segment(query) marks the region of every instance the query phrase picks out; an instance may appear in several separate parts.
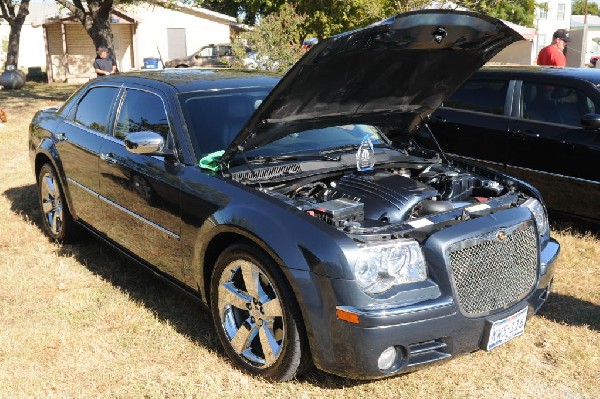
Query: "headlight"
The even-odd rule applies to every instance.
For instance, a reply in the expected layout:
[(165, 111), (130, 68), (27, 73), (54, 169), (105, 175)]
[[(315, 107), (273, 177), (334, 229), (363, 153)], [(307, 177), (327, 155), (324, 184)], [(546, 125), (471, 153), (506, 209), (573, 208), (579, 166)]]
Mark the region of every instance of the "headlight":
[(423, 281), (427, 279), (427, 272), (424, 257), (419, 244), (415, 240), (398, 241), (392, 243), (388, 243), (381, 245), (365, 246), (360, 248), (361, 253), (355, 264), (354, 271), (355, 277), (359, 285), (364, 292), (374, 294), (383, 292), (395, 285)]
[(533, 198), (531, 198), (521, 205), (528, 208), (532, 213), (535, 219), (539, 235), (543, 236), (547, 234), (549, 228), (547, 215), (543, 205), (537, 200)]

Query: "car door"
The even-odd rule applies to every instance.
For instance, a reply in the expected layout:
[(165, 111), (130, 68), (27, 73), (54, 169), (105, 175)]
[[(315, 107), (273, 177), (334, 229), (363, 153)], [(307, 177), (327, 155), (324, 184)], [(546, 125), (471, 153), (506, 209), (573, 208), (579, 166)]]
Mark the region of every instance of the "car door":
[(530, 182), (541, 191), (549, 208), (585, 217), (590, 217), (600, 220), (600, 175), (600, 138), (597, 130), (587, 130), (581, 127), (581, 117), (586, 114), (600, 113), (600, 97), (597, 90), (586, 82), (525, 79), (517, 85), (516, 90), (519, 96), (518, 106), (514, 108), (514, 117), (511, 121), (509, 129), (511, 133), (509, 157), (507, 161), (507, 172)]
[(127, 150), (124, 144), (124, 139), (128, 133), (144, 131), (160, 132), (168, 146), (173, 147), (168, 114), (165, 105), (164, 98), (154, 92), (132, 88), (126, 88), (123, 93), (116, 119), (113, 137), (105, 142), (101, 149), (99, 168), (99, 192), (104, 199), (107, 219), (106, 232), (107, 236), (128, 250), (165, 272), (169, 273), (177, 278), (181, 277), (179, 178), (180, 168), (177, 163), (167, 161), (164, 157), (135, 154)]
[(443, 150), (451, 154), (456, 155), (494, 167), (501, 168), (506, 160), (509, 119), (510, 112), (512, 105), (512, 94), (513, 82), (509, 79), (478, 77), (468, 81), (456, 91), (443, 104), (432, 116), (430, 124), (431, 129)]
[(100, 151), (101, 146), (108, 136), (111, 117), (119, 89), (118, 87), (96, 86), (88, 90), (71, 110), (69, 117), (58, 128), (56, 148), (66, 179), (67, 188), (71, 202), (72, 212), (79, 220), (96, 227), (101, 225), (104, 217), (101, 211), (101, 203), (98, 193), (99, 179), (98, 170)]
[(217, 55), (217, 48), (213, 45), (203, 47), (195, 56), (194, 59), (194, 66), (203, 66), (203, 67), (216, 65), (218, 60)]

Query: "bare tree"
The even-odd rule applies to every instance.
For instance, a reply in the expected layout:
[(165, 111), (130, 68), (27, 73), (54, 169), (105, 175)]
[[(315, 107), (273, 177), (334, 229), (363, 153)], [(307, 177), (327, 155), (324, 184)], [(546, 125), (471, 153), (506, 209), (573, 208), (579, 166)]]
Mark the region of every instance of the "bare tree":
[(0, 18), (6, 20), (10, 26), (10, 30), (8, 44), (7, 57), (5, 67), (12, 65), (16, 69), (18, 63), (20, 39), (20, 33), (26, 17), (29, 13), (29, 6), (30, 0), (21, 0), (18, 6), (11, 0), (0, 0)]

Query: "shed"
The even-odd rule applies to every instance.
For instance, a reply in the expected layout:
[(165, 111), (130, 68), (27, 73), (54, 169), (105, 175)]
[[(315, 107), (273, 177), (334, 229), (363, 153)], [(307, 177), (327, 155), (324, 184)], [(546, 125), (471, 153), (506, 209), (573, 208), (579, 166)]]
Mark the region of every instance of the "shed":
[[(161, 58), (165, 60), (184, 56), (193, 52), (204, 45), (212, 43), (229, 43), (233, 31), (238, 28), (235, 18), (201, 8), (160, 2), (148, 2), (128, 5), (112, 9), (110, 20), (113, 36), (114, 54), (121, 72), (144, 68), (144, 58)], [(44, 19), (41, 24), (44, 29), (44, 40), (46, 48), (46, 67), (49, 81), (64, 81), (77, 82), (86, 81), (96, 76), (92, 66), (96, 55), (94, 44), (79, 20), (69, 13), (65, 16), (51, 16)]]

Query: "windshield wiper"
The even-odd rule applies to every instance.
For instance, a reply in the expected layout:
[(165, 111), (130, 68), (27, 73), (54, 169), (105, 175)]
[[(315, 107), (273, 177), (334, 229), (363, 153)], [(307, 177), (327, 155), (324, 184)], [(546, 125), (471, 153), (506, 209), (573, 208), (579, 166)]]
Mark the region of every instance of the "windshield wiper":
[(337, 162), (341, 160), (341, 156), (334, 157), (321, 153), (316, 154), (292, 154), (286, 155), (264, 156), (259, 156), (251, 157), (247, 160), (252, 163), (268, 163), (272, 162), (288, 160), (307, 159), (316, 159), (328, 161), (332, 161)]
[[(361, 145), (359, 144), (345, 144), (347, 145), (343, 145), (336, 147), (328, 148), (328, 149), (320, 151), (320, 154), (328, 154), (338, 152), (343, 152), (357, 150), (359, 149)], [(388, 146), (387, 144), (383, 143), (372, 144), (374, 148), (387, 148)]]

